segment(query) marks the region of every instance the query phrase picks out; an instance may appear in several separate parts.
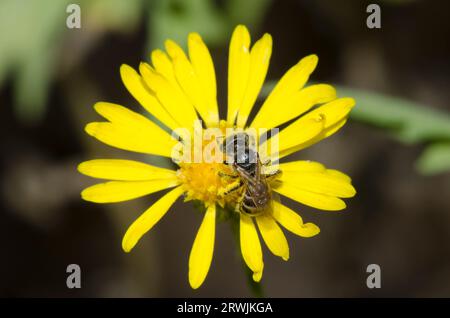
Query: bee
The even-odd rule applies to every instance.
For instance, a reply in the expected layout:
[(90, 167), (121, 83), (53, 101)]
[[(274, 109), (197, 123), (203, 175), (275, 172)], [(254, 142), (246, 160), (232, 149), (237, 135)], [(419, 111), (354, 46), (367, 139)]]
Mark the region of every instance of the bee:
[(240, 179), (237, 185), (227, 190), (226, 195), (236, 191), (242, 191), (236, 207), (237, 211), (249, 216), (257, 216), (269, 209), (272, 201), (272, 192), (269, 183), (269, 181), (280, 173), (280, 170), (276, 170), (268, 174), (262, 174), (262, 163), (259, 155), (254, 146), (254, 140), (248, 133), (240, 132), (227, 137), (223, 142), (222, 149), (226, 156), (226, 163), (234, 168), (234, 175), (226, 175), (227, 177)]

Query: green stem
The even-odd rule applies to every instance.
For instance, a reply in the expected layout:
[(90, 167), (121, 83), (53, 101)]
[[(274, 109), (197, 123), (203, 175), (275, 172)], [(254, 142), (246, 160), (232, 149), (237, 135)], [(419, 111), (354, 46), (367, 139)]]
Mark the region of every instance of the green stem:
[[(253, 278), (253, 273), (249, 267), (245, 263), (242, 257), (240, 257), (244, 271), (247, 279), (247, 283), (251, 293), (255, 297), (260, 298), (264, 298), (264, 293), (262, 284), (254, 281)], [(233, 235), (236, 244), (240, 252), (240, 247), (239, 224), (239, 217), (237, 213), (231, 212), (233, 216), (231, 218), (231, 223)]]

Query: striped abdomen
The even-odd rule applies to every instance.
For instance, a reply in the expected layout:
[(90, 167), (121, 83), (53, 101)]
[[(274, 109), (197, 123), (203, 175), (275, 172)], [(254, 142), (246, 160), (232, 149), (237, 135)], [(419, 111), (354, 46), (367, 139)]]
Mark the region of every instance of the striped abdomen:
[(270, 189), (265, 180), (263, 176), (262, 179), (257, 182), (251, 182), (255, 180), (247, 180), (245, 190), (242, 199), (240, 203), (240, 211), (251, 216), (255, 216), (265, 211), (271, 199)]

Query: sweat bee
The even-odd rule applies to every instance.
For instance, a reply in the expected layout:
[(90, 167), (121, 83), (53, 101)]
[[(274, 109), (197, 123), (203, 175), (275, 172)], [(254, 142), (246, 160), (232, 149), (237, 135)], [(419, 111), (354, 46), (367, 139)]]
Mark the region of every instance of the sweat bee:
[(280, 170), (276, 170), (268, 174), (262, 174), (262, 168), (263, 164), (257, 151), (254, 145), (255, 143), (253, 137), (244, 132), (239, 132), (228, 137), (223, 141), (222, 150), (226, 156), (226, 163), (234, 168), (235, 175), (225, 175), (231, 178), (240, 178), (239, 183), (233, 188), (228, 190), (226, 194), (241, 190), (240, 198), (236, 207), (237, 211), (249, 216), (256, 216), (261, 214), (269, 208), (272, 200), (272, 192), (269, 183), (269, 181), (280, 173)]

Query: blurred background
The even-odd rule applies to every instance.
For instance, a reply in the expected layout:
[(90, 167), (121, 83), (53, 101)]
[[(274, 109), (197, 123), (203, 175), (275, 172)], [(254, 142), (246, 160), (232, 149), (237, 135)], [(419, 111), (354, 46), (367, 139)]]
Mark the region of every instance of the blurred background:
[[(319, 64), (311, 81), (336, 84), (340, 96), (350, 95), (356, 98), (357, 104), (347, 125), (337, 135), (287, 159), (310, 159), (350, 174), (359, 194), (348, 202), (348, 209), (338, 213), (322, 212), (284, 200), (307, 221), (315, 222), (321, 229), (320, 235), (306, 240), (287, 233), (291, 251), (290, 261), (284, 262), (264, 250), (265, 270), (262, 282), (266, 297), (450, 297), (450, 62), (449, 1), (399, 0), (381, 1), (381, 29), (367, 29), (366, 22), (368, 1), (294, 0), (283, 1), (259, 0), (188, 0), (78, 0), (0, 0), (0, 239), (2, 243), (0, 269), (0, 297), (238, 297), (251, 295), (228, 222), (218, 225), (214, 258), (207, 280), (198, 291), (190, 290), (187, 277), (189, 252), (202, 216), (190, 205), (178, 202), (154, 229), (144, 237), (131, 254), (125, 254), (121, 248), (121, 238), (134, 219), (159, 197), (160, 193), (129, 202), (101, 205), (81, 201), (80, 190), (96, 181), (77, 174), (76, 165), (83, 160), (94, 158), (134, 158), (165, 164), (161, 159), (132, 154), (106, 146), (86, 135), (83, 130), (85, 124), (98, 118), (92, 107), (96, 101), (111, 101), (140, 111), (139, 105), (127, 92), (120, 79), (119, 68), (123, 62), (137, 68), (141, 60), (148, 61), (151, 49), (162, 48), (164, 39), (171, 38), (184, 45), (188, 32), (198, 31), (210, 48), (216, 66), (221, 112), (225, 115), (228, 42), (235, 24), (247, 24), (254, 40), (267, 31), (274, 37), (274, 49), (268, 75), (269, 82), (275, 81), (302, 57), (312, 53), (319, 54)], [(82, 289), (66, 288), (66, 266), (73, 263), (81, 266)], [(366, 266), (373, 263), (381, 266), (381, 289), (371, 290), (366, 287)], [(66, 7), (71, 2), (81, 6), (81, 29), (68, 29)]]

